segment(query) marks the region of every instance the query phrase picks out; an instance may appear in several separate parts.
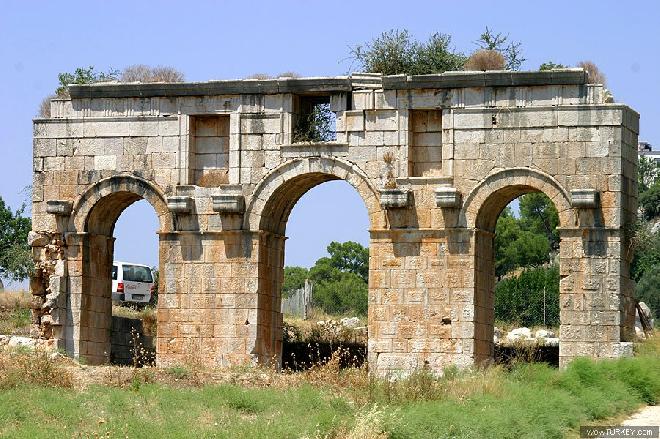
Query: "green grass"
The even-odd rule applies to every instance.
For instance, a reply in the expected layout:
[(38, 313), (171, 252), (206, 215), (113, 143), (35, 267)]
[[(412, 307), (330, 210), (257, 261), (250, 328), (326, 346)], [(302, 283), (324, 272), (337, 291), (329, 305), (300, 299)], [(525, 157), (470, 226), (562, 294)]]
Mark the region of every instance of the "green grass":
[[(40, 386), (37, 379), (18, 381), (0, 388), (0, 437), (31, 438), (50, 437), (131, 437), (310, 438), (557, 438), (574, 433), (579, 426), (600, 423), (607, 419), (631, 413), (643, 405), (660, 403), (660, 338), (656, 337), (640, 346), (635, 358), (598, 361), (578, 358), (562, 371), (540, 364), (520, 364), (509, 370), (499, 367), (461, 371), (450, 367), (441, 379), (420, 371), (404, 381), (369, 379), (363, 370), (342, 370), (328, 366), (294, 375), (273, 375), (272, 387), (255, 387), (265, 382), (242, 380), (255, 385), (242, 386), (233, 384), (186, 386), (187, 368), (175, 367), (161, 371), (145, 369), (145, 374), (135, 374), (134, 382), (124, 387), (92, 386), (84, 390)], [(159, 383), (139, 377), (158, 373), (179, 379), (176, 385)]]
[(235, 438), (295, 438), (307, 435), (313, 437), (318, 432), (323, 435), (352, 418), (352, 407), (348, 402), (307, 386), (287, 390), (265, 389), (243, 389), (233, 385), (224, 385), (185, 389), (145, 383), (136, 390), (94, 386), (83, 392), (32, 387), (22, 387), (3, 392), (0, 410), (0, 437), (43, 438), (80, 436), (89, 437), (109, 434), (113, 437), (148, 438), (158, 437), (167, 438), (202, 437)]

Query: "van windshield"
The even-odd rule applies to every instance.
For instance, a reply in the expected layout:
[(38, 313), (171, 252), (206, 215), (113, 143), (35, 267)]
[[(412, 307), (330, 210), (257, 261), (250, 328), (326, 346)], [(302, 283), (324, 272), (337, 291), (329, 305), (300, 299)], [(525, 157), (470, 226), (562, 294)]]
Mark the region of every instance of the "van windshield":
[(123, 265), (123, 281), (148, 282), (153, 282), (152, 274), (151, 270), (147, 267), (138, 266), (132, 265)]

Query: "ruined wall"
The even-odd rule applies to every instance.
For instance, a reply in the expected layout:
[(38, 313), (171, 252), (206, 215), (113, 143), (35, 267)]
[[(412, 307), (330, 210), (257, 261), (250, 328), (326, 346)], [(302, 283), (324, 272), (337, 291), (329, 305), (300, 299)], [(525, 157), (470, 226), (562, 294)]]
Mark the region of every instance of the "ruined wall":
[[(109, 357), (108, 265), (112, 259), (112, 226), (123, 209), (140, 197), (150, 201), (160, 219), (160, 292), (158, 308), (157, 356), (159, 364), (178, 363), (193, 354), (211, 365), (279, 361), (281, 353), (281, 290), (287, 218), (298, 199), (312, 187), (333, 179), (346, 179), (362, 197), (370, 217), (369, 360), (372, 370), (385, 374), (427, 366), (439, 371), (448, 364), (468, 365), (492, 357), (494, 265), (492, 244), (495, 221), (502, 207), (521, 194), (539, 190), (551, 196), (560, 213), (562, 296), (560, 353), (563, 363), (579, 355), (610, 357), (625, 354), (634, 312), (625, 231), (634, 219), (636, 208), (636, 142), (639, 115), (623, 105), (606, 102), (602, 86), (586, 84), (586, 73), (580, 70), (544, 72), (452, 73), (415, 77), (362, 74), (349, 77), (227, 81), (198, 84), (114, 84), (71, 87), (72, 99), (52, 101), (52, 119), (35, 119), (33, 220), (35, 257), (47, 268), (61, 260), (57, 275), (49, 268), (33, 282), (33, 293), (43, 301), (59, 281), (59, 315), (44, 304), (35, 315), (44, 335), (72, 354), (102, 362)], [(327, 100), (336, 116), (336, 141), (314, 143), (291, 143), (299, 115), (301, 97)], [(51, 236), (58, 240), (59, 257), (47, 252)], [(395, 156), (391, 166), (384, 162), (386, 152)], [(394, 185), (387, 183), (388, 168), (392, 169)]]

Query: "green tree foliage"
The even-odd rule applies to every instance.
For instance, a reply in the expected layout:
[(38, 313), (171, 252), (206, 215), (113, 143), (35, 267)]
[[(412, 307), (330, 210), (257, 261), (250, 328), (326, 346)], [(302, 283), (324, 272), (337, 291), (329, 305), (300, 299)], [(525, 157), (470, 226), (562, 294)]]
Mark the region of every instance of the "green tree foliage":
[(559, 325), (559, 267), (554, 265), (550, 267), (539, 267), (524, 270), (519, 276), (504, 279), (497, 283), (495, 290), (495, 319), (526, 326), (536, 326), (540, 325), (553, 326)]
[(368, 285), (361, 277), (351, 272), (343, 272), (337, 271), (334, 278), (330, 281), (321, 281), (314, 284), (313, 304), (323, 309), (326, 313), (338, 315), (350, 313), (355, 313), (361, 316), (367, 315), (368, 299)]
[(288, 297), (294, 292), (304, 287), (305, 280), (309, 278), (309, 271), (307, 268), (296, 266), (289, 266), (284, 268), (284, 281), (282, 289), (282, 293), (284, 297)]
[(656, 318), (660, 318), (660, 262), (655, 265), (650, 267), (642, 272), (640, 278), (637, 282), (635, 293), (638, 300), (647, 304)]
[(325, 142), (334, 140), (335, 136), (335, 116), (328, 103), (324, 103), (313, 106), (312, 111), (308, 114), (301, 116), (294, 129), (293, 138), (293, 143), (306, 142)]
[(646, 272), (652, 271), (660, 265), (660, 232), (653, 233), (649, 224), (642, 223), (635, 232), (635, 250), (631, 270), (631, 276), (633, 280), (639, 282)]
[(657, 181), (646, 190), (639, 195), (639, 204), (642, 209), (644, 218), (647, 220), (652, 220), (660, 216), (660, 181)]
[(406, 74), (421, 74), (440, 73), (446, 71), (461, 70), (466, 60), (465, 55), (450, 48), (451, 36), (446, 34), (438, 33), (432, 34), (426, 42), (420, 42), (413, 39), (407, 30), (394, 29), (385, 32), (370, 42), (351, 48), (351, 56), (359, 65), (361, 71), (381, 73), (385, 75)]
[(557, 251), (559, 247), (559, 237), (556, 229), (559, 223), (557, 211), (550, 199), (542, 193), (530, 193), (520, 197), (520, 218), (515, 218), (508, 206), (501, 214), (496, 224), (495, 245), (495, 267), (496, 275), (500, 277), (516, 268), (537, 266), (550, 261), (551, 253)]
[(353, 273), (361, 277), (364, 282), (368, 282), (369, 258), (369, 249), (356, 242), (352, 241), (348, 241), (343, 243), (331, 242), (327, 248), (327, 250), (330, 255), (330, 264), (341, 271)]
[(327, 248), (329, 256), (318, 259), (313, 267), (308, 270), (302, 267), (285, 267), (284, 276), (283, 294), (287, 296), (304, 285), (305, 279), (309, 279), (314, 283), (313, 304), (329, 314), (340, 314), (353, 313), (366, 316), (368, 300), (368, 272), (369, 254), (368, 249), (356, 242), (349, 241), (342, 243), (332, 241)]
[(73, 84), (87, 84), (105, 81), (116, 80), (119, 76), (119, 72), (111, 69), (107, 72), (99, 72), (95, 71), (93, 66), (86, 67), (88, 68), (82, 67), (76, 68), (73, 73), (65, 72), (58, 75), (59, 84), (60, 84), (56, 91), (57, 96), (62, 97), (68, 96), (68, 85)]
[(564, 64), (555, 63), (551, 61), (547, 61), (549, 62), (545, 62), (540, 65), (539, 70), (542, 71), (556, 69), (566, 68), (568, 66), (562, 65)]
[(539, 192), (524, 195), (520, 199), (520, 211), (522, 226), (523, 229), (538, 234), (544, 235), (547, 239), (551, 249), (558, 250), (559, 246), (559, 234), (557, 228), (559, 224), (559, 220), (558, 213), (553, 203), (545, 194)]
[(4, 200), (0, 196), (0, 277), (15, 280), (23, 280), (27, 278), (31, 272), (32, 268), (32, 258), (30, 249), (27, 243), (28, 234), (31, 229), (31, 220), (23, 215), (25, 206), (12, 213), (11, 209), (5, 204)]
[(660, 163), (656, 161), (643, 156), (640, 156), (638, 164), (638, 187), (639, 195), (641, 195), (652, 186), (660, 181)]

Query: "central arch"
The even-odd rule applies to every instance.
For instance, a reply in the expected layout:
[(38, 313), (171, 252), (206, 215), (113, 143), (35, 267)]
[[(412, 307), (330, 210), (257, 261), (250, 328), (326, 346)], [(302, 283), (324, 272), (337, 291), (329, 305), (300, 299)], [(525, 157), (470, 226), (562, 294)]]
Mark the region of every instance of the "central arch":
[[(574, 226), (576, 219), (575, 213), (571, 206), (568, 192), (551, 176), (531, 168), (514, 168), (492, 173), (476, 186), (466, 198), (460, 217), (461, 224), (473, 232), (474, 289), (472, 318), (474, 345), (473, 355), (476, 362), (488, 361), (493, 358), (493, 350), (495, 267), (494, 249), (495, 228), (499, 215), (510, 202), (527, 193), (540, 192), (547, 195), (558, 211), (560, 228)], [(560, 251), (571, 244), (564, 237), (560, 237)], [(560, 263), (560, 273), (563, 278), (565, 268)], [(560, 323), (562, 311), (560, 308)]]
[(378, 193), (362, 170), (353, 163), (335, 158), (325, 157), (311, 157), (288, 161), (265, 176), (256, 188), (246, 210), (244, 228), (258, 233), (258, 269), (257, 332), (253, 353), (260, 362), (281, 362), (283, 316), (281, 312), (281, 289), (283, 284), (285, 236), (287, 221), (294, 206), (305, 193), (316, 186), (325, 182), (335, 180), (344, 180), (354, 187), (363, 201), (368, 212), (371, 229), (383, 223), (384, 215), (379, 203)]

